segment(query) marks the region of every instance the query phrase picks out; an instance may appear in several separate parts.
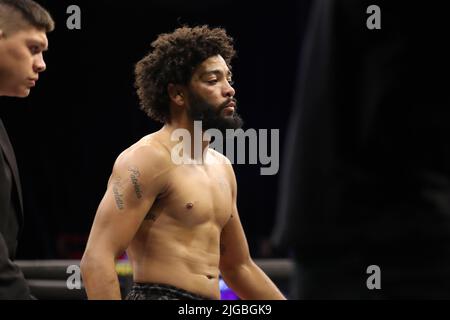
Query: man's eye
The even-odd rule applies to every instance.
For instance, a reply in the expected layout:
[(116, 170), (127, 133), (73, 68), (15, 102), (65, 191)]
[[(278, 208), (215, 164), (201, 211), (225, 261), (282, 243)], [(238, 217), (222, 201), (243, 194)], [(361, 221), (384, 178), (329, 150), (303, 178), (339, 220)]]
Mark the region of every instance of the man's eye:
[(219, 81), (216, 79), (212, 79), (214, 80), (208, 80), (208, 83), (211, 84), (215, 84)]
[(39, 47), (37, 46), (32, 46), (31, 45), (30, 50), (32, 54), (36, 54), (39, 53)]

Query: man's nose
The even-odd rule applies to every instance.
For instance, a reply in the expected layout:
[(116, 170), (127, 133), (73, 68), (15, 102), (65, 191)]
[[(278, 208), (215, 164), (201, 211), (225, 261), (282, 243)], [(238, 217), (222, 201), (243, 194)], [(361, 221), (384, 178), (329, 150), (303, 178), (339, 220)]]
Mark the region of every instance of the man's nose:
[(37, 74), (38, 73), (42, 72), (46, 70), (46, 65), (41, 52), (38, 56), (36, 56), (34, 64), (34, 70)]
[(233, 97), (235, 95), (235, 91), (234, 89), (228, 81), (226, 84), (226, 85), (224, 93), (226, 97)]

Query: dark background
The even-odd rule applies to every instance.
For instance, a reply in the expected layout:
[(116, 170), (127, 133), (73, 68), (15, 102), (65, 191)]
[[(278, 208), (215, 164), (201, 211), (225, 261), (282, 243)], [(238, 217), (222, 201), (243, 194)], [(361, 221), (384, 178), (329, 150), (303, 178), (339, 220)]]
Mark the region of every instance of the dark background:
[[(96, 1), (40, 0), (39, 3), (49, 10), (56, 22), (56, 30), (49, 34), (49, 51), (44, 55), (48, 67), (27, 99), (2, 98), (0, 112), (15, 150), (24, 193), (25, 227), (19, 248), (19, 259), (80, 258), (98, 205), (103, 195), (115, 159), (121, 151), (145, 135), (159, 129), (161, 125), (148, 118), (139, 108), (133, 82), (133, 65), (148, 52), (151, 42), (161, 33), (171, 32), (185, 23), (190, 26), (207, 24), (213, 27), (224, 27), (235, 40), (237, 56), (233, 63), (234, 84), (241, 114), (246, 122), (244, 129), (280, 129), (280, 166), (282, 162), (286, 124), (291, 111), (294, 84), (298, 76), (298, 62), (310, 1), (251, 2), (223, 0), (209, 1), (154, 1)], [(260, 176), (260, 165), (234, 164), (238, 185), (238, 207), (253, 257), (281, 256), (289, 253), (268, 251), (267, 242), (275, 220), (280, 172), (272, 176)], [(81, 9), (81, 30), (67, 30), (67, 6), (77, 4)]]

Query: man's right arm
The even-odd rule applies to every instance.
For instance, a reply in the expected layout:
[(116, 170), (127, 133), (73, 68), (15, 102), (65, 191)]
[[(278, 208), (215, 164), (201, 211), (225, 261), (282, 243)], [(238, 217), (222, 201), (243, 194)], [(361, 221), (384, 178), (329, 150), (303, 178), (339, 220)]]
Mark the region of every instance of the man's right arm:
[(89, 299), (121, 299), (119, 283), (115, 268), (115, 261), (127, 248), (152, 205), (157, 195), (164, 189), (164, 156), (160, 151), (150, 146), (143, 146), (131, 151), (127, 151), (118, 157), (108, 184), (107, 190), (98, 208), (81, 263), (81, 270), (85, 287)]

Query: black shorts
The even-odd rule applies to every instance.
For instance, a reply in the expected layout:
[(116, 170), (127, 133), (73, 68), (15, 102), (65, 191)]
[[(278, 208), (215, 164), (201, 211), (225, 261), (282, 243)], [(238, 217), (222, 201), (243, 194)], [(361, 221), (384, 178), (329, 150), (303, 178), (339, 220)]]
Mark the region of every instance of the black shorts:
[(209, 298), (198, 295), (176, 287), (169, 285), (164, 284), (146, 283), (134, 283), (131, 290), (126, 296), (126, 300), (210, 300)]

